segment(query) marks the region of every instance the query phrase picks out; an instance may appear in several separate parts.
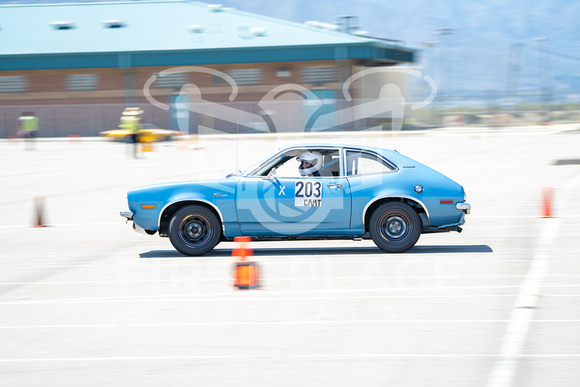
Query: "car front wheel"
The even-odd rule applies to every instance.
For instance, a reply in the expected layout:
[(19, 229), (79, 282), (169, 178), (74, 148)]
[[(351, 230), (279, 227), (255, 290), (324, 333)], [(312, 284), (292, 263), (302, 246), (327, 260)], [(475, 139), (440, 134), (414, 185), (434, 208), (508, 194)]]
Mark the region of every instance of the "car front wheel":
[(390, 253), (398, 253), (403, 252), (413, 247), (419, 239), (422, 228), (420, 218), (414, 209), (410, 206), (404, 203), (398, 202), (388, 202), (378, 207), (373, 213), (370, 219), (369, 227), (369, 231), (373, 240), (378, 247)]
[(197, 256), (207, 254), (219, 243), (221, 234), (221, 225), (217, 216), (210, 210), (205, 207), (198, 205), (191, 205), (182, 208), (175, 213), (170, 221), (169, 230), (169, 238), (173, 246), (180, 252), (185, 255), (192, 256)]

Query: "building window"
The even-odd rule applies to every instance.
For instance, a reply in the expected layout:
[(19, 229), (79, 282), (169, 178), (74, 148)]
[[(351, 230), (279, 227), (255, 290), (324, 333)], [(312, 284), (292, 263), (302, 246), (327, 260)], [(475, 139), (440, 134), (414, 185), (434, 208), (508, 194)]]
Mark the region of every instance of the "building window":
[(28, 78), (24, 76), (11, 76), (9, 77), (0, 77), (0, 93), (22, 93), (28, 91)]
[(302, 69), (302, 77), (303, 83), (315, 84), (335, 82), (336, 76), (335, 68), (330, 66), (323, 67), (306, 67)]
[[(263, 83), (263, 74), (262, 69), (242, 69), (238, 70), (231, 70), (226, 73), (233, 79), (237, 86), (244, 86), (259, 85)], [(216, 75), (212, 75), (212, 83), (216, 85), (222, 85), (227, 83), (224, 79)]]
[(188, 83), (187, 73), (171, 73), (164, 76), (160, 76), (159, 74), (155, 74), (157, 77), (156, 81), (153, 83), (154, 87), (161, 89), (179, 89)]
[(95, 74), (83, 74), (79, 75), (67, 75), (65, 79), (65, 87), (67, 91), (93, 91), (98, 89), (99, 83), (99, 76)]

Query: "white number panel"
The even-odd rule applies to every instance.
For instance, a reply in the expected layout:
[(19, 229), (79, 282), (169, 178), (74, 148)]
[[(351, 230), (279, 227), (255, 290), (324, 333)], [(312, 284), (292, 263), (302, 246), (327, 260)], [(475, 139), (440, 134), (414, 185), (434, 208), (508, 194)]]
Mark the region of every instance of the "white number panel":
[(302, 180), (298, 180), (295, 184), (295, 207), (321, 207), (322, 203), (322, 183), (318, 181)]

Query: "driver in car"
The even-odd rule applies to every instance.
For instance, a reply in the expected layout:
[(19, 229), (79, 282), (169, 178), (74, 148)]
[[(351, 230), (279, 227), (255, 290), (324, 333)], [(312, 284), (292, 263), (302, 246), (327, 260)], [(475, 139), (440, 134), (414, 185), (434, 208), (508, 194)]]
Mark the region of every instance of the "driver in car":
[(298, 168), (301, 176), (320, 176), (319, 170), (322, 168), (323, 161), (323, 157), (321, 153), (314, 151), (307, 151), (302, 153), (301, 153), (297, 160), (301, 162)]

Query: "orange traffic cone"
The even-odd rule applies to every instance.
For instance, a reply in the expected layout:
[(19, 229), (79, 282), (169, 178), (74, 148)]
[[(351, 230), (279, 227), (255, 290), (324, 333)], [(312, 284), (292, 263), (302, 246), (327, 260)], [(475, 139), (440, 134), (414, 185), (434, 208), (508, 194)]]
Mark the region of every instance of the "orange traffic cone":
[(251, 241), (251, 237), (235, 237), (234, 240), (235, 246), (232, 252), (232, 256), (237, 257), (239, 261), (245, 261), (246, 257), (253, 255), (253, 251), (249, 245)]
[(552, 188), (544, 188), (543, 193), (542, 202), (541, 217), (546, 218), (553, 218), (552, 213), (552, 200), (553, 192)]
[(33, 226), (34, 227), (46, 227), (46, 226), (43, 221), (44, 203), (44, 197), (35, 197), (35, 222)]
[(252, 256), (253, 252), (249, 245), (251, 241), (251, 237), (235, 237), (234, 241), (237, 245), (232, 252), (232, 256), (237, 257), (235, 264), (234, 275), (235, 283), (234, 281), (234, 286), (241, 290), (258, 289), (258, 267), (256, 262), (247, 260), (247, 257)]

